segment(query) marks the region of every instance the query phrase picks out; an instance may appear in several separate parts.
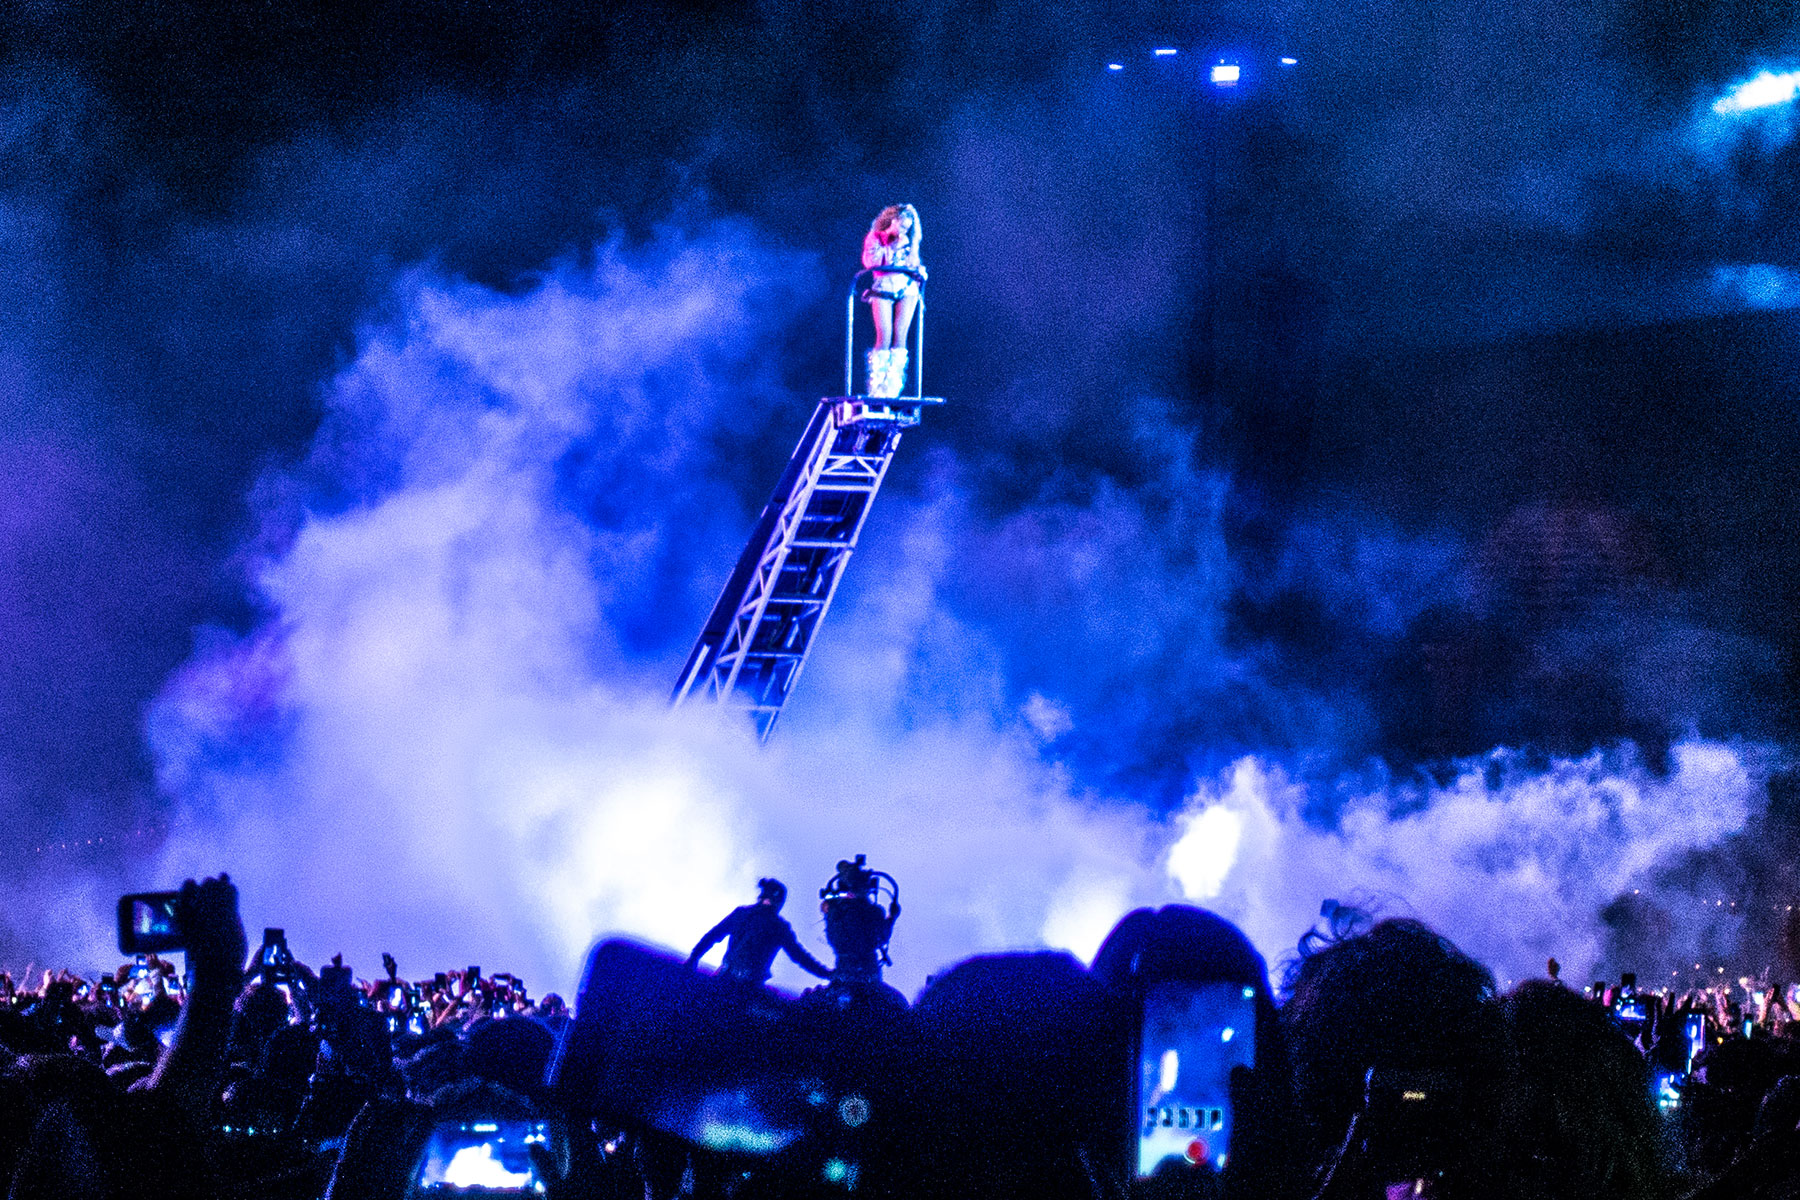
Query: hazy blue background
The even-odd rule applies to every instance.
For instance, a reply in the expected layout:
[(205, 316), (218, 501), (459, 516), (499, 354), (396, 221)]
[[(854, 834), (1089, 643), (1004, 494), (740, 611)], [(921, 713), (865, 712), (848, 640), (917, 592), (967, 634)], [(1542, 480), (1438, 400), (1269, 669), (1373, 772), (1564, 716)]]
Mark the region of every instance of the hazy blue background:
[[(245, 876), (252, 918), (290, 927), (304, 952), (516, 961), (559, 979), (599, 928), (685, 941), (767, 869), (807, 896), (838, 856), (864, 850), (908, 883), (909, 979), (979, 947), (1090, 943), (1127, 904), (1187, 897), (1222, 905), (1275, 954), (1330, 895), (1360, 893), (1439, 921), (1517, 975), (1548, 954), (1629, 969), (1675, 945), (1753, 967), (1792, 888), (1787, 750), (1796, 735), (1795, 269), (1790, 111), (1721, 118), (1711, 105), (1756, 71), (1795, 65), (1792, 13), (1775, 3), (1544, 3), (1515, 4), (1035, 5), (27, 5), (10, 10), (0, 85), (0, 583), (0, 871), (26, 903), (0, 917), (0, 964), (98, 957), (113, 894), (221, 867)], [(657, 709), (813, 401), (840, 377), (842, 293), (869, 217), (896, 199), (919, 206), (931, 274), (929, 389), (952, 401), (907, 441), (775, 746), (759, 755), (732, 728), (663, 720)], [(1212, 92), (1202, 71), (1220, 53), (1245, 65), (1237, 93)], [(1694, 914), (1733, 900), (1764, 915), (1720, 926)]]

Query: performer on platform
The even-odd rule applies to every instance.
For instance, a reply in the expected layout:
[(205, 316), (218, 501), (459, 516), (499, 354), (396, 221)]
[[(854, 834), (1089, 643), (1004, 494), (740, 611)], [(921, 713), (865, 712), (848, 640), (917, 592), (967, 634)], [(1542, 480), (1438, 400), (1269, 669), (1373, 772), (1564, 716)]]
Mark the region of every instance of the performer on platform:
[(721, 975), (736, 982), (760, 986), (768, 981), (775, 955), (782, 950), (801, 968), (819, 978), (829, 978), (832, 972), (801, 945), (788, 922), (779, 915), (787, 894), (786, 886), (777, 879), (765, 878), (759, 881), (759, 895), (757, 903), (736, 908), (706, 934), (694, 948), (687, 960), (689, 968), (696, 968), (707, 951), (719, 941), (728, 939)]
[[(921, 298), (921, 283), (926, 274), (919, 257), (920, 225), (917, 211), (909, 204), (887, 206), (874, 220), (863, 244), (862, 263), (865, 268), (876, 269), (871, 286), (862, 294), (871, 307), (875, 330), (874, 348), (868, 352), (867, 396), (885, 398), (899, 397), (905, 387), (910, 327)], [(897, 271), (880, 271), (880, 267), (895, 267), (917, 272), (917, 276)]]

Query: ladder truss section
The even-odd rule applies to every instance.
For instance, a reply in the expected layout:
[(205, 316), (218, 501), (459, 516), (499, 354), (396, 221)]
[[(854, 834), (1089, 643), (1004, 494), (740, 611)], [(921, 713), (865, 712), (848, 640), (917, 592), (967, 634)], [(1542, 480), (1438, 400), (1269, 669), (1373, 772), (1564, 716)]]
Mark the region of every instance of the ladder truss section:
[(693, 700), (733, 705), (749, 710), (760, 738), (766, 741), (796, 682), (900, 440), (902, 430), (918, 422), (921, 404), (942, 402), (930, 397), (880, 401), (854, 395), (821, 400), (687, 661), (671, 698), (674, 705)]

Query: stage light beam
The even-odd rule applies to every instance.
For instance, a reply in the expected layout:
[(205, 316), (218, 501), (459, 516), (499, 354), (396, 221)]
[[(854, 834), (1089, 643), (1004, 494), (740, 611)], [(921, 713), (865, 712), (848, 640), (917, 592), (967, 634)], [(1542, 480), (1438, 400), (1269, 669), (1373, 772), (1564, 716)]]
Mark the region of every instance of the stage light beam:
[(1731, 116), (1793, 103), (1800, 90), (1800, 70), (1778, 74), (1765, 70), (1750, 79), (1738, 84), (1712, 105), (1714, 113), (1723, 116)]

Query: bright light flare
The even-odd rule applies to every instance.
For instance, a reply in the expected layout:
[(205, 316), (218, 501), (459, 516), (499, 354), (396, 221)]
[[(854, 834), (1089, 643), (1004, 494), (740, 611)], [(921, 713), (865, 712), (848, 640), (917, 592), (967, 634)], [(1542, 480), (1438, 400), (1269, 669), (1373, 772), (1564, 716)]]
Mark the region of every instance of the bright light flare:
[(1237, 85), (1241, 77), (1241, 68), (1239, 64), (1222, 62), (1214, 65), (1211, 69), (1211, 81), (1214, 85), (1222, 87), (1231, 87)]
[(1179, 1074), (1180, 1061), (1178, 1051), (1172, 1048), (1165, 1051), (1159, 1062), (1159, 1085), (1157, 1091), (1158, 1096), (1165, 1095), (1173, 1091)]
[(1175, 56), (1178, 52), (1177, 48), (1165, 47), (1160, 47), (1153, 50), (1154, 57), (1168, 57)]
[(1714, 113), (1724, 116), (1730, 116), (1791, 103), (1800, 95), (1800, 71), (1779, 74), (1764, 70), (1752, 78), (1736, 86), (1712, 105)]
[(1217, 897), (1236, 862), (1244, 831), (1243, 815), (1222, 805), (1213, 805), (1186, 819), (1186, 828), (1170, 852), (1167, 864), (1168, 871), (1188, 900), (1207, 901)]
[(452, 1188), (481, 1188), (497, 1190), (516, 1190), (530, 1185), (533, 1181), (530, 1172), (516, 1173), (494, 1158), (492, 1148), (486, 1144), (463, 1147), (456, 1152), (444, 1173), (443, 1181)]

